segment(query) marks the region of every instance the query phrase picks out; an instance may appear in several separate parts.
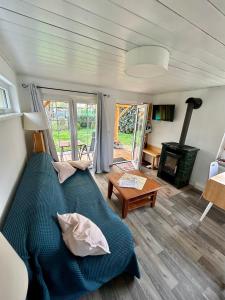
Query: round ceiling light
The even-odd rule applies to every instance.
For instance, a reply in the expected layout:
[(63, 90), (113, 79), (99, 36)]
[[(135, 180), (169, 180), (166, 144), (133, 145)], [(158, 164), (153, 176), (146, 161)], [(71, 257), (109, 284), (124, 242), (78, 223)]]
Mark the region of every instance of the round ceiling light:
[(161, 46), (142, 46), (133, 49), (127, 52), (126, 57), (126, 67), (125, 71), (127, 75), (134, 77), (147, 78), (155, 77), (164, 74), (168, 70), (169, 58), (169, 51)]

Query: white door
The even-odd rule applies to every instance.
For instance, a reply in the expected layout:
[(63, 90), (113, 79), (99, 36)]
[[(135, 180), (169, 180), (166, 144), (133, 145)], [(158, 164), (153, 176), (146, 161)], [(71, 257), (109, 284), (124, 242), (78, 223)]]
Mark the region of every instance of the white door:
[(141, 105), (137, 105), (137, 109), (135, 126), (133, 143), (132, 162), (135, 168), (138, 169), (140, 168), (142, 157), (142, 152), (144, 140), (144, 136), (146, 124), (146, 121), (148, 106), (147, 104), (143, 104)]

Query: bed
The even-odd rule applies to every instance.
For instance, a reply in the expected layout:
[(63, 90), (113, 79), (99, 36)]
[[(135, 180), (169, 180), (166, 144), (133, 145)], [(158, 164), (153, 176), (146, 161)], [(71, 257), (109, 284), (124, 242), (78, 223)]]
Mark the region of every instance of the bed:
[[(51, 164), (52, 158), (47, 153), (34, 154), (28, 162), (16, 193), (14, 200), (3, 227), (3, 234), (8, 240), (26, 264), (29, 276), (28, 299), (59, 300), (57, 299), (70, 300), (78, 299), (83, 295), (98, 288), (102, 285), (120, 274), (125, 272), (133, 276), (140, 277), (132, 236), (129, 229), (113, 211), (108, 206), (89, 171), (78, 171), (60, 186), (56, 173)], [(107, 239), (111, 253), (106, 255), (81, 257), (75, 256), (67, 249), (62, 238), (61, 231), (56, 218), (57, 212), (61, 214), (71, 212), (77, 212), (89, 218), (98, 225)]]

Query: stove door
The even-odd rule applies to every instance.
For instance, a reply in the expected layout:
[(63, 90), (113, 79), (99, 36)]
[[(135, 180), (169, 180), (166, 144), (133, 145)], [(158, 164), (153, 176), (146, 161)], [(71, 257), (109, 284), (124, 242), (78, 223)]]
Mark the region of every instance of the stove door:
[(178, 163), (179, 163), (180, 155), (178, 155), (174, 153), (167, 151), (166, 154), (166, 158), (163, 167), (163, 171), (167, 173), (172, 176), (175, 176), (177, 171)]

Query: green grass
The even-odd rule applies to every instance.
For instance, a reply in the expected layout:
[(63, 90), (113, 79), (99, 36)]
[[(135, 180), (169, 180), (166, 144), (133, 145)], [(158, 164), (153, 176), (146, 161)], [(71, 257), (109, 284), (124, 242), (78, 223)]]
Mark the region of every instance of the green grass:
[(89, 145), (91, 144), (92, 135), (92, 132), (96, 131), (95, 130), (95, 129), (82, 128), (78, 129), (77, 134), (77, 139), (83, 143)]
[[(80, 142), (84, 144), (89, 145), (91, 144), (92, 132), (95, 130), (93, 129), (83, 128), (79, 128), (77, 134), (77, 138)], [(59, 140), (66, 141), (70, 141), (70, 135), (68, 131), (67, 130), (63, 130), (58, 133), (57, 130), (53, 130), (53, 139), (55, 143), (57, 151), (60, 151), (60, 147), (58, 147), (58, 142)], [(71, 150), (71, 148), (69, 147), (65, 149), (67, 150)]]
[(130, 134), (126, 133), (119, 132), (119, 135), (118, 135), (120, 143), (123, 145), (132, 145), (133, 139), (133, 135), (131, 132)]
[[(82, 143), (89, 145), (91, 144), (92, 132), (96, 130), (95, 129), (83, 128), (79, 128), (77, 132), (77, 139)], [(70, 141), (70, 135), (68, 131), (66, 130), (60, 131), (58, 135), (58, 132), (55, 130), (53, 130), (53, 139), (55, 143), (57, 151), (60, 151), (60, 147), (58, 147), (58, 141), (61, 140), (66, 141)], [(119, 132), (119, 140), (121, 144), (126, 145), (132, 145), (133, 139), (133, 134), (128, 134)], [(64, 150), (72, 150), (69, 147)]]

